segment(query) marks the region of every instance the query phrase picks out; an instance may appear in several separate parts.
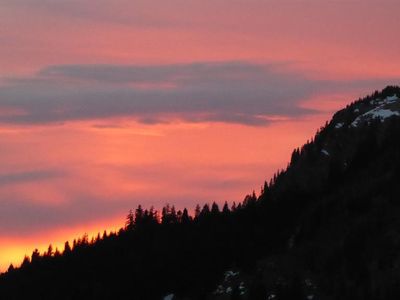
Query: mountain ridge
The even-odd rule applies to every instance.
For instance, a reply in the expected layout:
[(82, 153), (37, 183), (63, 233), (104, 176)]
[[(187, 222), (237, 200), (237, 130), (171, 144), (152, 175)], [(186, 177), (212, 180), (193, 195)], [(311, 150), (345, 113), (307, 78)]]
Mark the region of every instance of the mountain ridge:
[(17, 269), (12, 268), (0, 277), (0, 295), (5, 295), (7, 299), (54, 299), (161, 299), (168, 296), (174, 299), (290, 299), (397, 299), (400, 295), (400, 232), (400, 222), (397, 217), (400, 213), (398, 178), (400, 174), (400, 108), (400, 87), (388, 86), (383, 90), (356, 101), (334, 114), (331, 121), (319, 129), (313, 139), (294, 151), (287, 168), (277, 172), (270, 181), (265, 183), (260, 195), (250, 194), (238, 206), (230, 207), (226, 204), (221, 210), (217, 204), (198, 206), (194, 217), (189, 216), (187, 210), (177, 211), (172, 207), (164, 207), (160, 217), (153, 209), (145, 210), (141, 206), (127, 215), (127, 225), (118, 232), (89, 241), (84, 237), (65, 247), (63, 253), (55, 253), (52, 248), (42, 255), (36, 251)]

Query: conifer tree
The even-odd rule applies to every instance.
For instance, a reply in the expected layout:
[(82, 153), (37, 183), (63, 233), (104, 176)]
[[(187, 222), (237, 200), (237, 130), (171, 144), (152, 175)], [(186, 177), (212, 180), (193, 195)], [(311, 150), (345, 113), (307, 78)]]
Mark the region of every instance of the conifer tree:
[(14, 267), (13, 264), (10, 264), (7, 271), (9, 273), (14, 271)]
[(63, 254), (65, 255), (69, 255), (67, 254), (71, 253), (71, 248), (68, 241), (66, 241), (64, 245), (64, 249)]
[(48, 247), (48, 249), (46, 253), (45, 252), (44, 256), (51, 257), (53, 254), (53, 246), (50, 244)]
[(195, 215), (195, 219), (198, 219), (201, 213), (201, 208), (199, 204), (197, 204), (195, 208), (195, 212), (194, 217)]
[(220, 211), (219, 212), (219, 207), (217, 203), (215, 202), (213, 202), (212, 205), (211, 210), (211, 214), (215, 216), (216, 215), (218, 215)]
[(188, 215), (188, 210), (185, 208), (184, 208), (181, 219), (181, 223), (185, 225), (186, 225), (191, 221), (190, 218), (189, 213)]
[(40, 258), (40, 254), (38, 249), (35, 249), (32, 253), (31, 257), (31, 261), (32, 263), (37, 262)]
[(126, 218), (125, 226), (126, 230), (132, 230), (134, 229), (135, 219), (132, 209), (131, 209), (128, 214)]

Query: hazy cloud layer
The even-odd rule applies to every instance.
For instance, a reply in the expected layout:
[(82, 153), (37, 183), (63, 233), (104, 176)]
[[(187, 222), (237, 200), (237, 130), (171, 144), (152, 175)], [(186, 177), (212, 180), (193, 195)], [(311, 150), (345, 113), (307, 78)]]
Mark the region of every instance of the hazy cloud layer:
[[(111, 166), (104, 166), (108, 170), (122, 176), (121, 183), (131, 182), (140, 183), (158, 182), (152, 189), (142, 193), (120, 194), (111, 198), (107, 195), (100, 196), (89, 190), (83, 190), (77, 191), (73, 189), (61, 186), (58, 192), (71, 196), (69, 200), (56, 203), (51, 203), (52, 199), (44, 199), (40, 201), (31, 200), (29, 196), (16, 194), (9, 197), (0, 197), (0, 235), (10, 235), (27, 236), (35, 232), (72, 226), (85, 222), (90, 222), (116, 215), (124, 215), (129, 208), (133, 208), (140, 204), (144, 204), (147, 208), (154, 204), (158, 210), (165, 203), (172, 203), (180, 207), (184, 205), (191, 209), (195, 206), (194, 200), (202, 204), (210, 200), (204, 194), (204, 189), (209, 194), (218, 195), (223, 189), (232, 189), (249, 184), (248, 176), (228, 175), (222, 173), (227, 169), (237, 173), (238, 168), (246, 175), (250, 174), (260, 166), (254, 165), (221, 166), (212, 168), (214, 176), (206, 176), (207, 169), (201, 168), (187, 173), (187, 168), (168, 165), (147, 164), (145, 165), (125, 166), (121, 167)], [(75, 177), (79, 178), (78, 174), (74, 174), (66, 171), (49, 169), (34, 171), (23, 171), (6, 175), (0, 175), (0, 186), (13, 183), (37, 183), (36, 188), (40, 189), (40, 180), (47, 180), (57, 177), (64, 176), (63, 180), (70, 182)], [(175, 192), (170, 194), (164, 191), (171, 187)], [(191, 187), (191, 190), (182, 190), (184, 186)], [(158, 199), (160, 194), (163, 194), (162, 199)], [(167, 174), (175, 174), (168, 178)], [(34, 187), (32, 193), (36, 192)]]
[(42, 231), (48, 230), (49, 228), (54, 229), (73, 226), (82, 222), (86, 222), (100, 219), (111, 215), (116, 212), (120, 213), (126, 211), (121, 207), (125, 208), (121, 201), (113, 201), (105, 202), (104, 199), (86, 198), (80, 198), (78, 197), (63, 205), (50, 205), (41, 203), (37, 203), (24, 199), (5, 199), (1, 200), (2, 209), (0, 211), (0, 235), (10, 235), (27, 236)]
[(65, 172), (61, 170), (51, 169), (45, 169), (41, 170), (30, 170), (22, 172), (15, 172), (4, 174), (0, 174), (0, 187), (4, 185), (6, 186), (10, 184), (19, 184), (23, 183), (32, 182), (46, 181), (50, 179), (57, 178), (64, 176)]
[(309, 98), (314, 94), (329, 90), (339, 90), (371, 85), (373, 81), (363, 82), (332, 82), (307, 79), (298, 73), (279, 70), (282, 65), (260, 65), (243, 62), (225, 62), (223, 63), (202, 63), (144, 66), (102, 65), (63, 65), (46, 67), (32, 77), (8, 79), (0, 88), (0, 119), (2, 123), (26, 124), (43, 123), (118, 117), (132, 117), (144, 123), (152, 123), (167, 122), (178, 119), (191, 122), (213, 121), (218, 122), (238, 123), (250, 125), (265, 125), (275, 116), (291, 118), (314, 112), (298, 106), (299, 102)]

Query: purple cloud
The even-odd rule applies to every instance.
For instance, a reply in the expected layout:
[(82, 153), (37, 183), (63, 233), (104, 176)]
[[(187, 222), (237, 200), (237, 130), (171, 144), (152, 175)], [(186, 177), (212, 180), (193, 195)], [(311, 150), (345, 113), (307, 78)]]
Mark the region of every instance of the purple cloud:
[(30, 78), (16, 78), (6, 80), (6, 84), (0, 87), (0, 106), (23, 112), (18, 114), (0, 114), (0, 123), (22, 124), (49, 123), (125, 116), (134, 118), (144, 123), (168, 122), (170, 117), (190, 122), (212, 121), (253, 125), (267, 125), (270, 121), (268, 117), (274, 115), (296, 117), (315, 112), (311, 110), (299, 107), (299, 103), (316, 93), (329, 90), (343, 90), (363, 86), (374, 86), (379, 87), (383, 85), (384, 80), (368, 81), (338, 82), (321, 81), (309, 79), (298, 73), (280, 71), (280, 65), (260, 65), (243, 62), (226, 62), (222, 63), (201, 63), (166, 65), (138, 66), (104, 65), (71, 65), (51, 66), (43, 69)]

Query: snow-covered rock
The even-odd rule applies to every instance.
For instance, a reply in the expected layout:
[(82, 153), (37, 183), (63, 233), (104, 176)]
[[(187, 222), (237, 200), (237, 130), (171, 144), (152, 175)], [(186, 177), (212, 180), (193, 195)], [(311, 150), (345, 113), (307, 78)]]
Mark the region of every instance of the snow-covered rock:
[(400, 116), (399, 111), (393, 110), (393, 104), (398, 102), (399, 98), (396, 94), (385, 98), (384, 100), (378, 99), (375, 100), (370, 104), (379, 105), (374, 108), (359, 116), (351, 123), (350, 127), (357, 127), (364, 121), (369, 121), (373, 119), (378, 119), (382, 121), (382, 122), (386, 119), (393, 116)]
[(240, 295), (244, 295), (246, 292), (246, 290), (244, 282), (242, 282), (244, 281), (240, 282), (240, 284), (238, 288), (240, 293)]
[(165, 300), (173, 300), (175, 296), (173, 295), (175, 294), (170, 294), (166, 296), (162, 299)]
[(394, 96), (388, 96), (384, 101), (387, 103), (392, 103), (397, 101), (398, 99), (399, 101), (399, 97), (396, 95), (392, 95)]
[(226, 271), (225, 274), (225, 281), (229, 280), (230, 278), (235, 277), (239, 275), (239, 272), (230, 271)]
[(322, 148), (321, 153), (327, 156), (330, 156), (330, 154), (327, 150), (323, 149)]
[(229, 270), (224, 273), (224, 279), (221, 283), (216, 289), (213, 293), (215, 295), (228, 295), (232, 294), (235, 289), (239, 290), (240, 295), (244, 295), (247, 291), (245, 287), (244, 281), (240, 281), (240, 273), (232, 270)]
[(361, 123), (363, 119), (375, 119), (379, 118), (382, 122), (387, 118), (394, 116), (400, 116), (400, 113), (397, 111), (393, 111), (389, 109), (385, 109), (380, 107), (376, 107), (378, 108), (373, 109), (362, 115), (356, 118), (351, 124), (352, 127), (356, 127)]
[(400, 114), (399, 112), (390, 110), (388, 109), (375, 109), (377, 110), (373, 110), (365, 114), (368, 116), (369, 115), (373, 117), (371, 118), (379, 118), (382, 120), (383, 120), (394, 115), (399, 116)]
[(336, 129), (339, 129), (343, 127), (344, 125), (344, 123), (337, 123), (335, 126)]
[(214, 292), (214, 294), (219, 295), (224, 294), (225, 290), (223, 286), (221, 285), (220, 284)]

